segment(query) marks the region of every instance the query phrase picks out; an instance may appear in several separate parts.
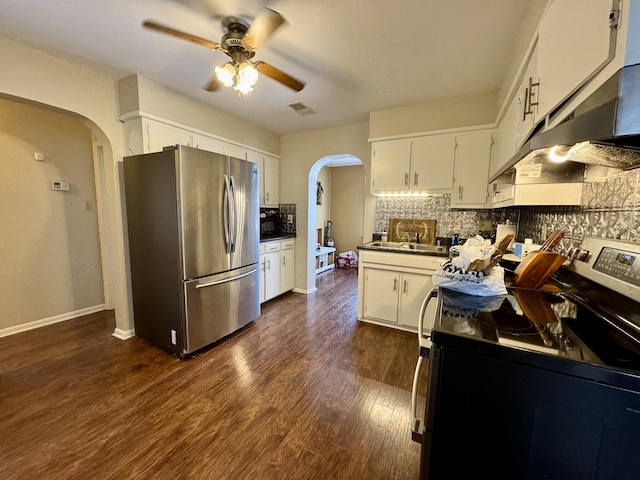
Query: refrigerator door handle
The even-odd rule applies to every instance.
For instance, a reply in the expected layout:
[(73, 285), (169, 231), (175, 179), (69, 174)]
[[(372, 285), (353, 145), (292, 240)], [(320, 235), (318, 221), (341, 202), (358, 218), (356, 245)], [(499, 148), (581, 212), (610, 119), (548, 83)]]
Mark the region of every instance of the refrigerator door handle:
[(224, 179), (223, 206), (223, 226), (225, 245), (225, 250), (228, 255), (231, 251), (230, 226), (230, 195), (229, 176), (225, 174)]
[(237, 194), (235, 178), (233, 176), (229, 176), (230, 200), (230, 204), (229, 208), (230, 214), (230, 220), (229, 224), (230, 234), (230, 252), (232, 253), (236, 251), (237, 235), (238, 226), (237, 224), (238, 220), (237, 203)]
[(202, 284), (196, 285), (196, 289), (204, 288), (234, 281), (251, 275), (255, 273), (258, 269), (253, 269), (250, 271), (245, 273), (221, 280), (211, 282)]

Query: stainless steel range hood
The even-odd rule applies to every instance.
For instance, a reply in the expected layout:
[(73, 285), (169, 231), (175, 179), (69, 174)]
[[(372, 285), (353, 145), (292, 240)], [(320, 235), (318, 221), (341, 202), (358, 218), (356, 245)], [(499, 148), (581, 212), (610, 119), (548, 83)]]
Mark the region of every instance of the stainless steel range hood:
[(563, 122), (552, 128), (533, 135), (502, 169), (491, 178), (491, 182), (499, 182), (508, 177), (514, 178), (514, 169), (547, 155), (550, 149), (555, 146), (574, 146), (569, 157), (570, 161), (585, 164), (600, 165), (625, 170), (640, 167), (640, 63), (622, 68), (617, 72), (575, 109)]

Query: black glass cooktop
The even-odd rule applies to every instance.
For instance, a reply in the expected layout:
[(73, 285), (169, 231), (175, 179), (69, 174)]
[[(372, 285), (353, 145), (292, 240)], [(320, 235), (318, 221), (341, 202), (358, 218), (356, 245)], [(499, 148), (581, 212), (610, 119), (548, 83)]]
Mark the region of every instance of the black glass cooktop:
[[(617, 298), (615, 292), (598, 289), (598, 301), (591, 303), (584, 298), (584, 291), (560, 282), (554, 284), (550, 290), (532, 290), (508, 286), (508, 294), (494, 297), (482, 297), (472, 296), (445, 289), (440, 289), (438, 302), (441, 312), (432, 333), (432, 341), (437, 345), (445, 335), (466, 340), (475, 340), (482, 344), (541, 355), (547, 358), (561, 359), (588, 365), (621, 371), (640, 376), (640, 330), (635, 323), (639, 303)], [(632, 318), (624, 318), (619, 312), (630, 308)], [(606, 304), (619, 303), (619, 310)]]

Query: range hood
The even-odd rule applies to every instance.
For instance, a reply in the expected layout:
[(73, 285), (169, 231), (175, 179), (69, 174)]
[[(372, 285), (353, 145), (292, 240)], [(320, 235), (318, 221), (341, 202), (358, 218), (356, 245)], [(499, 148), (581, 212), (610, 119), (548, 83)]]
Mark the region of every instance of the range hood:
[(625, 170), (640, 167), (640, 64), (624, 67), (619, 70), (574, 110), (563, 122), (552, 128), (533, 135), (507, 163), (504, 167), (491, 178), (492, 183), (504, 182), (508, 178), (515, 179), (515, 169), (533, 162), (540, 162), (554, 146), (572, 147), (568, 161), (590, 165), (600, 165)]

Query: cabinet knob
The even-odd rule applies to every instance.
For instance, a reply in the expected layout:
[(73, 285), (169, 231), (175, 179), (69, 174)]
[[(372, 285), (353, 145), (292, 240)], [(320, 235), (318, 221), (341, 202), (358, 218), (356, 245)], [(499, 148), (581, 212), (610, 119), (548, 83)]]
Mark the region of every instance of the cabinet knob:
[(408, 285), (407, 280), (404, 280), (403, 285), (403, 294), (407, 294), (408, 289)]
[(393, 290), (394, 292), (397, 291), (397, 279), (398, 278), (394, 279)]
[(405, 186), (409, 186), (409, 174), (405, 172)]
[(416, 171), (414, 174), (414, 186), (416, 186), (417, 188), (418, 182), (418, 174)]
[(459, 185), (458, 192), (458, 200), (460, 200), (461, 201), (463, 197), (463, 186), (461, 185)]

